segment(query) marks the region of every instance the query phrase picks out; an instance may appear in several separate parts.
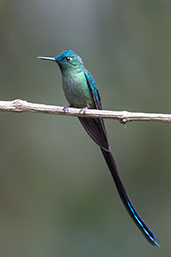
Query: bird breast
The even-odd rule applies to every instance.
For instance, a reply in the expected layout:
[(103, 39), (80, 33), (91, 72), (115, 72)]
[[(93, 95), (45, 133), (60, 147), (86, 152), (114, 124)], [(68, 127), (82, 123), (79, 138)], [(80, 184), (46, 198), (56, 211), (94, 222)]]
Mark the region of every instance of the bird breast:
[(94, 103), (93, 98), (91, 93), (85, 76), (84, 73), (76, 73), (78, 74), (74, 74), (65, 76), (64, 75), (62, 79), (64, 92), (67, 99), (70, 105), (77, 108), (83, 108), (87, 106), (89, 106), (92, 108), (94, 108)]

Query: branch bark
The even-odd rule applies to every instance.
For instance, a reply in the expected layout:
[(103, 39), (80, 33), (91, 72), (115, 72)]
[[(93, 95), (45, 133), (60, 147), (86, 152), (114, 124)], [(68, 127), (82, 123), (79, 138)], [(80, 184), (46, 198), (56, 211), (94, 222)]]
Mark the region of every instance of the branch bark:
[(58, 106), (49, 105), (33, 103), (18, 99), (11, 101), (0, 101), (0, 112), (32, 112), (45, 114), (49, 114), (64, 115), (68, 116), (85, 117), (90, 118), (94, 117), (99, 118), (103, 118), (114, 119), (119, 121), (124, 124), (131, 121), (155, 121), (169, 123), (171, 122), (171, 114), (149, 113), (134, 112), (122, 111), (114, 111), (102, 110), (88, 109), (84, 114), (81, 109), (75, 108), (69, 108), (65, 111), (64, 112), (64, 107)]

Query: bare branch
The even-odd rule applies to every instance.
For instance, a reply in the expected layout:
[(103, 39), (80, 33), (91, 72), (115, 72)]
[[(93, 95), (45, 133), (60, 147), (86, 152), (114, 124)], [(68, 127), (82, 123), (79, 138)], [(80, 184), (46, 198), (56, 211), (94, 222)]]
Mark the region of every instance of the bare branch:
[(64, 115), (69, 116), (86, 117), (90, 118), (91, 117), (115, 119), (125, 124), (126, 122), (133, 121), (154, 121), (170, 123), (171, 121), (171, 114), (148, 113), (133, 112), (121, 111), (116, 111), (100, 110), (90, 109), (86, 110), (85, 114), (81, 109), (75, 108), (68, 108), (67, 111), (64, 111), (64, 107), (58, 106), (49, 105), (33, 103), (18, 99), (15, 100), (11, 101), (0, 101), (0, 112), (32, 112), (45, 114), (49, 114)]

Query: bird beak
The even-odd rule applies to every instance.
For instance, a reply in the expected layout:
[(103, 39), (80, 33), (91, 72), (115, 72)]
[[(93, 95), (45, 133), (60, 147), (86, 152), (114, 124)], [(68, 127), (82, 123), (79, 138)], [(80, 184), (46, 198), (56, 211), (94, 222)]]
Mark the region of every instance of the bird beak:
[(37, 58), (39, 59), (52, 61), (56, 62), (56, 59), (51, 57), (44, 57), (38, 56)]

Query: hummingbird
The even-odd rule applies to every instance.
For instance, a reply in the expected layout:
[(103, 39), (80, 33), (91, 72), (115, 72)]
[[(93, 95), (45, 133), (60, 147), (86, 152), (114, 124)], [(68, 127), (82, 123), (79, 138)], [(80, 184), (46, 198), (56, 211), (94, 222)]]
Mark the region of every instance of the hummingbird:
[[(102, 105), (100, 96), (98, 88), (96, 83), (93, 77), (89, 71), (85, 67), (83, 62), (81, 58), (78, 54), (71, 50), (68, 50), (55, 57), (36, 57), (40, 59), (52, 61), (58, 64), (60, 70), (62, 75), (62, 82), (64, 93), (66, 98), (69, 103), (69, 106), (65, 106), (64, 109), (65, 110), (70, 107), (81, 108), (84, 113), (88, 108), (102, 110)], [(82, 125), (85, 130), (95, 143), (99, 146), (108, 167), (110, 171), (118, 192), (121, 199), (128, 213), (144, 236), (151, 244), (155, 246), (160, 247), (158, 239), (148, 227), (144, 221), (137, 212), (127, 194), (123, 184), (119, 176), (117, 166), (108, 141), (104, 120), (101, 118), (92, 118), (80, 117), (78, 118)]]

